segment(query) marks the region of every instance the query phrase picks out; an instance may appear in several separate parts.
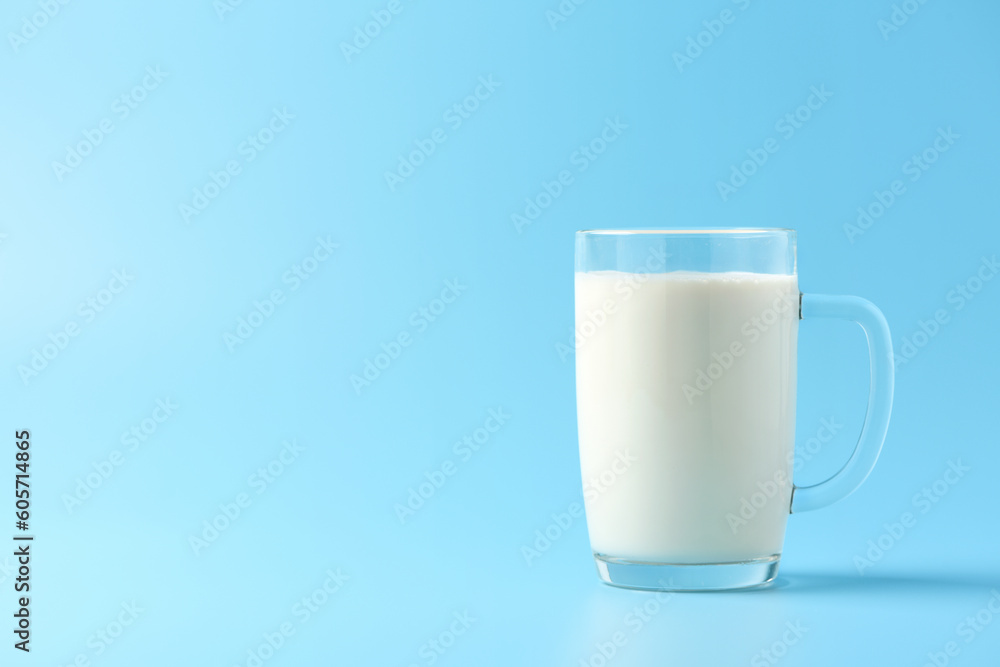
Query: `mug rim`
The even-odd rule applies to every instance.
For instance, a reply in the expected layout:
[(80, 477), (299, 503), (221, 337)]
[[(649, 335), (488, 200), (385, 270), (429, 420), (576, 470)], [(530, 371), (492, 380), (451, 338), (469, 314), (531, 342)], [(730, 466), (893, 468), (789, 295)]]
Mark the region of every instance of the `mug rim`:
[(586, 235), (617, 235), (650, 234), (672, 235), (727, 234), (737, 235), (746, 234), (787, 234), (794, 235), (797, 231), (791, 228), (737, 227), (730, 228), (716, 227), (710, 228), (657, 228), (643, 229), (639, 228), (627, 229), (591, 229), (577, 230), (575, 234)]

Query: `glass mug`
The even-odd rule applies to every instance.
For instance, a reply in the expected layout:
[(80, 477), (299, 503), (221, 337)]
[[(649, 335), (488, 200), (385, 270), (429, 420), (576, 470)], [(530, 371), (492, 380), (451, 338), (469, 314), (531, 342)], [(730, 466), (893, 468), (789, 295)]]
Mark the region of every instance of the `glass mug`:
[[(878, 458), (889, 423), (894, 379), (890, 333), (883, 315), (872, 303), (858, 297), (800, 294), (797, 283), (795, 230), (783, 229), (705, 229), (701, 230), (597, 230), (577, 232), (575, 267), (576, 371), (579, 444), (588, 529), (600, 579), (612, 585), (648, 590), (717, 590), (758, 586), (772, 581), (777, 574), (788, 514), (821, 508), (850, 494), (866, 479)], [(797, 332), (799, 318), (843, 318), (860, 324), (867, 336), (872, 371), (867, 414), (855, 451), (845, 466), (828, 481), (800, 488), (792, 484), (795, 420)]]

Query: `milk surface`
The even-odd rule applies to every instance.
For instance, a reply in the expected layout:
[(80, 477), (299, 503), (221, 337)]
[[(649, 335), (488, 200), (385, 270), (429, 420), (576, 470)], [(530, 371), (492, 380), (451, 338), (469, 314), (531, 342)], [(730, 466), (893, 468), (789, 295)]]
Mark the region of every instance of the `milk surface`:
[(593, 551), (607, 556), (664, 563), (724, 563), (780, 555), (790, 503), (794, 420), (799, 295), (796, 276), (743, 273), (693, 273), (632, 274), (612, 271), (576, 273), (576, 344), (579, 441), (588, 527)]

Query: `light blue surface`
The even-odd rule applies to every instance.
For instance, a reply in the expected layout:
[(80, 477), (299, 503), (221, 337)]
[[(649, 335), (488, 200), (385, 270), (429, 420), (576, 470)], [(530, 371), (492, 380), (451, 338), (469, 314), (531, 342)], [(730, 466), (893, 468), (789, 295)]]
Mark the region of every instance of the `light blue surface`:
[[(618, 639), (612, 665), (765, 665), (776, 651), (781, 665), (925, 665), (931, 653), (953, 665), (995, 665), (1000, 655), (1000, 622), (968, 625), (1000, 587), (996, 510), (999, 280), (981, 281), (1000, 250), (997, 197), (1000, 5), (984, 0), (816, 3), (773, 2), (583, 3), (557, 21), (558, 2), (243, 2), (220, 14), (221, 0), (153, 4), (11, 0), (0, 11), (2, 238), (0, 246), (5, 453), (0, 486), (14, 485), (14, 429), (31, 429), (32, 652), (13, 650), (13, 558), (0, 557), (3, 665), (251, 665), (265, 635), (287, 632), (267, 665), (597, 665)], [(573, 231), (582, 227), (791, 226), (798, 230), (800, 287), (807, 292), (859, 295), (884, 310), (900, 362), (892, 420), (882, 458), (860, 491), (824, 511), (791, 517), (778, 584), (763, 592), (657, 597), (599, 585), (580, 517), (528, 565), (521, 549), (582, 499), (576, 444), (573, 358), (556, 350), (572, 337)], [(846, 461), (864, 417), (868, 372), (863, 334), (850, 323), (804, 321), (800, 329), (798, 438), (803, 447), (796, 483), (820, 481)], [(349, 59), (340, 46), (392, 4), (391, 22)], [(0, 492), (0, 541), (13, 545), (14, 497)], [(404, 523), (396, 510), (429, 479), (441, 483)], [(385, 177), (411, 150), (435, 151), (391, 186)], [(112, 458), (112, 473), (75, 506), (65, 500)], [(71, 171), (53, 167), (79, 142), (102, 139)], [(240, 514), (197, 554), (190, 538), (212, 539), (204, 524)], [(44, 4), (54, 15), (33, 32), (23, 26)], [(51, 356), (35, 376), (21, 374), (36, 352)], [(600, 156), (581, 150), (603, 133), (609, 142)], [(916, 11), (889, 32), (895, 5)], [(371, 385), (351, 385), (371, 361)]]

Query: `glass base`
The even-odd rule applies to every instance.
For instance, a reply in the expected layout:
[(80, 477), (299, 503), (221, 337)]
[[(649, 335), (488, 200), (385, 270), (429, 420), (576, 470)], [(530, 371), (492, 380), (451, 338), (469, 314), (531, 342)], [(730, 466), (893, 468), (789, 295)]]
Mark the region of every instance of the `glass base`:
[(604, 583), (623, 588), (659, 591), (716, 591), (746, 588), (766, 585), (776, 578), (781, 555), (739, 562), (698, 564), (679, 564), (632, 561), (594, 553), (595, 560), (600, 578)]

